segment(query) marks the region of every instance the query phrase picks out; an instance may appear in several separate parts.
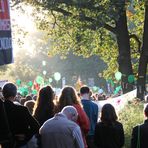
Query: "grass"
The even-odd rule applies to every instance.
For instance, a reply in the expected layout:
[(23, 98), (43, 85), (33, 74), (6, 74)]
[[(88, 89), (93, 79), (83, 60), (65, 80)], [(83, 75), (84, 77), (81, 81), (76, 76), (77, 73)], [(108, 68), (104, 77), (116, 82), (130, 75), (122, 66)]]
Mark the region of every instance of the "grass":
[(130, 148), (130, 143), (132, 131), (132, 128), (138, 124), (139, 124), (143, 123), (144, 119), (143, 111), (144, 105), (145, 104), (141, 102), (134, 100), (136, 101), (130, 102), (129, 102), (127, 106), (119, 113), (119, 121), (123, 124), (125, 137), (125, 147), (123, 148)]

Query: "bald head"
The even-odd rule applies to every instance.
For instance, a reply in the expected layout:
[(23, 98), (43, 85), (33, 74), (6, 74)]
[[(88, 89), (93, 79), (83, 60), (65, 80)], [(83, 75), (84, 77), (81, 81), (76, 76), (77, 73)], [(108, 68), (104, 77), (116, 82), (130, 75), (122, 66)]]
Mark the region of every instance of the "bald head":
[(66, 106), (62, 109), (61, 113), (62, 113), (67, 116), (68, 119), (73, 121), (76, 122), (78, 117), (78, 114), (76, 108), (72, 106)]

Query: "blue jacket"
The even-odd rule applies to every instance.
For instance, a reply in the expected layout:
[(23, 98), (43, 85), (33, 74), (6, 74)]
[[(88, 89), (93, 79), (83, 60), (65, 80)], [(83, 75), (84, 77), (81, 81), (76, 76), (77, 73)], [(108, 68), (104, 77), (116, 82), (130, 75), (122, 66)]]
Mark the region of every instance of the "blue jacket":
[(89, 135), (94, 135), (95, 128), (98, 118), (98, 113), (99, 109), (98, 111), (98, 105), (90, 100), (83, 99), (81, 100), (84, 110), (86, 113), (90, 121), (90, 130), (88, 134)]

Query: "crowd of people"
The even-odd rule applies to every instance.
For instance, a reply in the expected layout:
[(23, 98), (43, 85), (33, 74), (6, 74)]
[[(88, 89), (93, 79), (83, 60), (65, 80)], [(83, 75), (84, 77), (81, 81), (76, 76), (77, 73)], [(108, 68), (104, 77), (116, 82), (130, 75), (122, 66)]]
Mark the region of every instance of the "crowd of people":
[[(90, 88), (86, 86), (82, 86), (79, 91), (79, 93), (71, 86), (66, 86), (62, 89), (61, 94), (57, 97), (51, 86), (42, 87), (39, 91), (37, 96), (28, 95), (24, 98), (17, 94), (17, 88), (15, 84), (11, 83), (6, 83), (1, 90), (2, 95), (0, 101), (0, 147), (5, 148), (122, 148), (124, 145), (124, 131), (122, 123), (119, 122), (115, 109), (111, 104), (106, 104), (102, 107), (100, 116), (98, 105), (93, 101)], [(144, 124), (134, 127), (131, 137), (131, 148), (137, 148), (140, 146), (139, 148), (146, 148), (148, 147), (148, 143), (147, 139), (148, 135), (148, 104), (145, 108), (144, 112), (146, 119)]]

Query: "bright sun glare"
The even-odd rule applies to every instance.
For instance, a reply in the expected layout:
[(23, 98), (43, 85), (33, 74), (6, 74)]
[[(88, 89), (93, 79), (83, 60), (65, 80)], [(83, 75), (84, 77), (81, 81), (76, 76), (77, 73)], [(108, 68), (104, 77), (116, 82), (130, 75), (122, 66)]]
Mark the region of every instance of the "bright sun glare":
[(32, 11), (33, 11), (31, 6), (25, 6), (27, 7), (23, 6), (26, 8), (24, 8), (26, 13), (24, 13), (19, 10), (12, 10), (11, 13), (11, 18), (14, 19), (16, 24), (21, 27), (25, 29), (25, 31), (29, 31), (32, 32), (33, 30), (33, 33), (36, 29), (35, 24), (31, 15)]
[[(35, 24), (31, 15), (30, 15), (32, 11), (32, 8), (27, 6), (25, 9), (25, 12), (27, 12), (27, 14), (25, 14), (18, 10), (11, 10), (11, 14), (10, 12), (11, 15), (12, 23), (14, 23), (25, 32), (28, 32), (28, 36), (25, 37), (25, 39), (23, 39), (25, 44), (24, 44), (22, 48), (24, 48), (26, 51), (27, 52), (31, 54), (33, 54), (34, 47), (35, 46), (31, 45), (31, 34), (32, 34), (37, 31)], [(14, 53), (14, 57), (16, 55), (19, 50), (20, 52), (20, 47), (18, 46), (18, 42), (13, 42)], [(20, 38), (21, 40), (21, 36), (20, 34)], [(16, 27), (12, 28), (13, 29), (16, 29), (14, 28)], [(12, 30), (14, 31), (16, 30)], [(13, 27), (13, 24), (12, 25)]]

